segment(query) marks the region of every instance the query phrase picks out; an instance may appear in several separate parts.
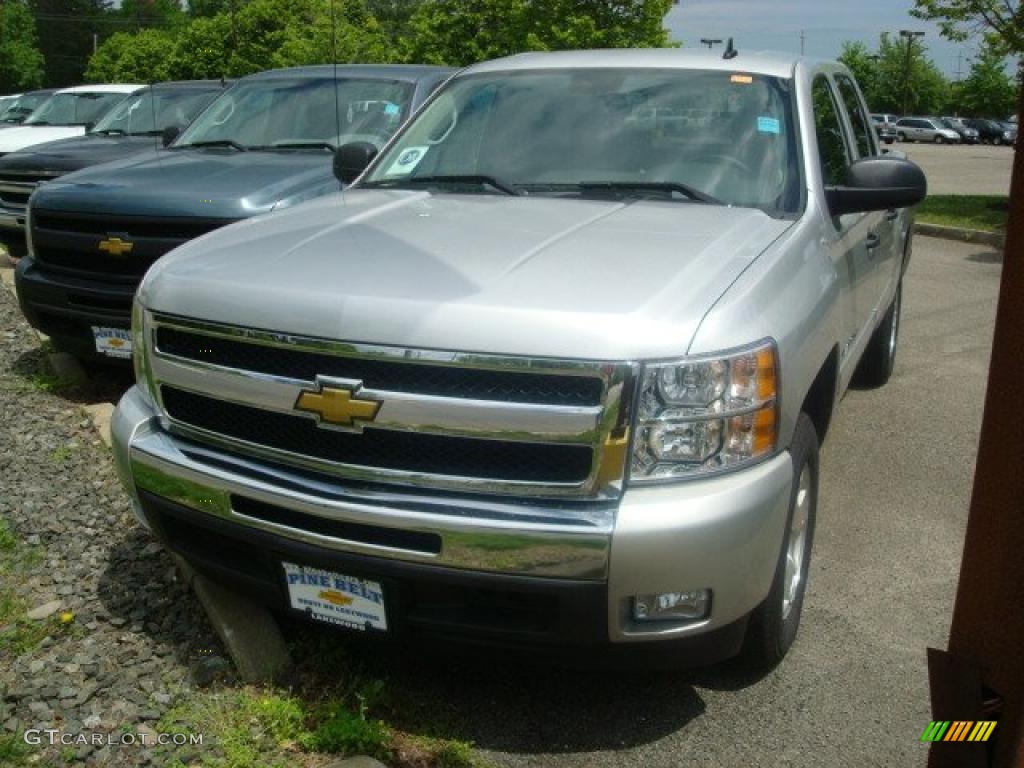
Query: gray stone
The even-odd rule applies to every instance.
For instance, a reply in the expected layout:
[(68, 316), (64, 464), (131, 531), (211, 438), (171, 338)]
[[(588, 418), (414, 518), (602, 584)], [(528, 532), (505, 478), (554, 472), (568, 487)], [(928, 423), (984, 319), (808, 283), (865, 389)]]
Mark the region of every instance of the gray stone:
[(27, 613), (28, 618), (34, 620), (43, 620), (55, 614), (62, 607), (62, 601), (58, 600), (53, 600), (34, 608)]
[(291, 660), (281, 632), (273, 616), (265, 606), (218, 584), (197, 573), (181, 558), (175, 557), (184, 581), (192, 587), (206, 611), (212, 625), (227, 649), (242, 681), (249, 683), (271, 682), (291, 667)]
[(367, 756), (354, 756), (330, 762), (323, 766), (323, 768), (387, 768), (384, 764), (374, 758)]

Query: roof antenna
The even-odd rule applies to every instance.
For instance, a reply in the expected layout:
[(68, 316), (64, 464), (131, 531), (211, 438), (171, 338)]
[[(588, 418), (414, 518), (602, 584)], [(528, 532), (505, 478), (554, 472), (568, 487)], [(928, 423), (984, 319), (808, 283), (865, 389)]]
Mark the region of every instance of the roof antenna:
[(730, 60), (734, 58), (738, 55), (738, 52), (734, 46), (734, 42), (731, 36), (728, 40), (727, 45), (722, 57), (725, 60)]
[(333, 83), (335, 106), (336, 129), (335, 146), (335, 151), (340, 147), (341, 135), (340, 110), (338, 88), (336, 36), (335, 0), (331, 0), (330, 6), (331, 14), (331, 55), (333, 66)]

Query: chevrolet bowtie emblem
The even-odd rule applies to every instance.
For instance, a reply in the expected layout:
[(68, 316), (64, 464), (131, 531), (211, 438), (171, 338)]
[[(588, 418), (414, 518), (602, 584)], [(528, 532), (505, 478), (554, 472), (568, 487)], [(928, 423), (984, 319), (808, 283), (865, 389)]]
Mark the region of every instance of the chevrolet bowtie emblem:
[(368, 399), (361, 399), (355, 396), (361, 385), (357, 381), (351, 386), (332, 386), (327, 382), (317, 379), (318, 389), (301, 390), (295, 404), (295, 409), (316, 415), (318, 425), (334, 427), (358, 432), (362, 431), (363, 423), (373, 421), (376, 417), (381, 405), (379, 401)]
[(130, 253), (134, 247), (133, 243), (115, 236), (106, 238), (98, 243), (98, 249), (111, 255), (116, 257)]

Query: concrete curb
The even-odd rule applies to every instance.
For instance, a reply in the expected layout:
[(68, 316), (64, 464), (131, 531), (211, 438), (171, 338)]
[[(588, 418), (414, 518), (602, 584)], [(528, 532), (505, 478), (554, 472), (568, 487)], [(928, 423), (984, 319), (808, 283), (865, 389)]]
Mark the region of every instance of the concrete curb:
[(987, 245), (1001, 250), (1005, 244), (1005, 235), (993, 232), (915, 222), (915, 233), (924, 236), (935, 237), (969, 243), (975, 243)]
[(272, 683), (291, 667), (291, 659), (279, 627), (271, 613), (266, 607), (244, 596), (227, 589), (198, 573), (180, 556), (171, 555), (181, 576), (200, 600), (212, 625), (228, 651), (242, 681), (248, 683)]

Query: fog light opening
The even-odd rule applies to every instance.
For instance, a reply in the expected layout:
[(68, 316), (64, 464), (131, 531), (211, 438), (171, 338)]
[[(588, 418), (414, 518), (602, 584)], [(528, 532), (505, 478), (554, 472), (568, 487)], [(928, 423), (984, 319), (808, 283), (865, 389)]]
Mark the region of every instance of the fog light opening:
[(712, 593), (708, 588), (699, 590), (645, 594), (637, 594), (633, 600), (633, 619), (638, 622), (681, 621), (694, 621), (708, 618)]

